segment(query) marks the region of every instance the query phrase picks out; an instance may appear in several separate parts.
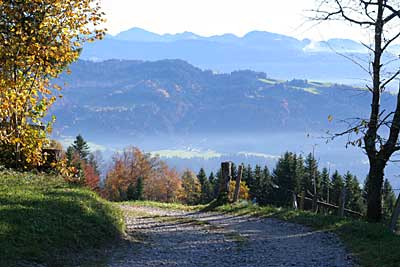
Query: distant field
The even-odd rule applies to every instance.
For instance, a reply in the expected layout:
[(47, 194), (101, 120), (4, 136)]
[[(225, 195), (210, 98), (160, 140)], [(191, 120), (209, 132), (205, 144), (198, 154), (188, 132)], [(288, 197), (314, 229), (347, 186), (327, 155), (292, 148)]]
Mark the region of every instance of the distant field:
[[(81, 254), (88, 250), (99, 248), (107, 242), (115, 239), (123, 230), (124, 225), (121, 212), (114, 205), (99, 198), (95, 193), (88, 190), (68, 185), (62, 178), (46, 175), (37, 175), (29, 173), (19, 173), (4, 171), (0, 173), (0, 266), (21, 266), (30, 262), (45, 263), (49, 266), (68, 266), (70, 260), (77, 260), (70, 255)], [(98, 260), (95, 256), (93, 260)]]

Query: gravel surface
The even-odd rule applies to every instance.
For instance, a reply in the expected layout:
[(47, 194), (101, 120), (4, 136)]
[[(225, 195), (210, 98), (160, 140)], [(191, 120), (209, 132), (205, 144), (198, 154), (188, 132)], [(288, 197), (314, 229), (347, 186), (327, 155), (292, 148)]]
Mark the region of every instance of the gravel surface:
[(238, 216), (216, 213), (205, 213), (173, 211), (147, 207), (121, 206), (126, 215), (127, 232), (126, 241), (113, 249), (111, 258), (108, 267), (145, 266), (191, 266), (195, 267), (208, 266), (218, 267), (233, 266), (243, 267), (258, 266), (334, 267), (347, 267), (354, 266), (350, 257), (339, 240), (334, 234), (327, 232), (314, 231), (306, 227), (273, 219), (267, 219), (244, 216)]

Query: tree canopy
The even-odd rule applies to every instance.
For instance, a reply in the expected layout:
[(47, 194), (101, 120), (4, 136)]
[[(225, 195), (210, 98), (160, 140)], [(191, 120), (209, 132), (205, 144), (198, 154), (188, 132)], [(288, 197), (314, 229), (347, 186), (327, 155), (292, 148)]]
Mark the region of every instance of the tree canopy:
[(84, 43), (103, 38), (105, 31), (100, 24), (104, 21), (98, 0), (0, 0), (0, 57), (1, 63), (0, 74), (0, 144), (4, 153), (8, 153), (10, 161), (5, 163), (14, 167), (33, 165), (39, 165), (43, 163), (42, 150), (43, 145), (48, 142), (47, 133), (51, 132), (51, 126), (54, 119), (46, 122), (44, 118), (47, 114), (50, 107), (54, 102), (61, 87), (53, 83), (53, 79), (59, 76), (69, 64), (77, 60)]

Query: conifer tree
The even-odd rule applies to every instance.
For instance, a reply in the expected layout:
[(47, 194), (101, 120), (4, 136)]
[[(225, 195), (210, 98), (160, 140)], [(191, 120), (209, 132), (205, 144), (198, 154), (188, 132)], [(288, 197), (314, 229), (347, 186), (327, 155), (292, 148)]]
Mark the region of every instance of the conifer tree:
[(231, 175), (233, 180), (235, 181), (236, 178), (238, 174), (238, 172), (236, 164), (232, 162), (231, 169)]
[(254, 175), (254, 181), (250, 187), (249, 188), (249, 192), (251, 197), (256, 198), (258, 203), (259, 203), (259, 199), (262, 194), (262, 186), (263, 180), (261, 167), (258, 165), (255, 166)]
[(210, 184), (210, 193), (211, 199), (214, 199), (216, 197), (214, 193), (216, 186), (216, 179), (213, 172), (211, 172), (208, 179)]
[[(250, 188), (252, 188), (254, 183), (254, 176), (252, 168), (250, 164), (248, 164), (246, 168), (245, 167), (243, 171), (243, 175), (242, 179), (246, 184), (249, 188), (251, 190)], [(253, 198), (254, 196), (253, 197), (250, 193), (250, 198)]]
[(197, 176), (198, 179), (201, 185), (201, 193), (200, 202), (204, 204), (209, 202), (212, 199), (211, 188), (209, 181), (205, 172), (203, 168), (201, 168)]
[(72, 145), (73, 149), (78, 153), (81, 159), (87, 161), (87, 158), (89, 154), (90, 153), (88, 144), (87, 143), (80, 134), (79, 134)]
[(272, 190), (271, 183), (271, 175), (269, 170), (267, 166), (265, 166), (261, 174), (261, 180), (258, 185), (260, 189), (259, 190), (259, 195), (257, 196), (258, 202), (260, 205), (264, 205), (272, 203), (272, 199), (271, 190)]
[(318, 164), (312, 153), (309, 153), (305, 159), (304, 174), (301, 179), (300, 185), (301, 189), (301, 191), (314, 193), (314, 183), (316, 183), (316, 189), (317, 193), (319, 192), (320, 182), (320, 174), (318, 170)]
[(396, 201), (396, 197), (392, 187), (388, 179), (385, 179), (383, 187), (382, 197), (383, 199), (383, 214), (384, 218), (389, 219), (393, 211)]
[(332, 176), (331, 181), (332, 186), (331, 203), (338, 205), (339, 203), (339, 199), (341, 195), (341, 192), (344, 186), (343, 178), (342, 177), (338, 172), (337, 169)]
[(328, 169), (325, 167), (324, 167), (321, 173), (320, 178), (321, 182), (320, 189), (318, 193), (318, 194), (322, 200), (327, 201), (325, 202), (329, 203), (329, 198), (331, 187), (329, 173)]
[(353, 175), (349, 172), (348, 171), (344, 177), (344, 181), (346, 190), (346, 201), (345, 206), (350, 209), (352, 210), (361, 212), (362, 210), (362, 206), (361, 191), (359, 183), (356, 176)]
[(135, 200), (142, 200), (144, 199), (143, 195), (144, 189), (143, 177), (141, 176), (140, 175), (137, 179), (136, 183), (135, 196), (134, 195)]
[(126, 196), (128, 201), (137, 200), (135, 199), (136, 195), (136, 191), (135, 193), (136, 190), (135, 186), (131, 183), (130, 183), (127, 188)]
[(303, 161), (301, 157), (298, 158), (296, 155), (290, 152), (286, 152), (279, 160), (273, 172), (273, 181), (279, 188), (274, 191), (274, 201), (277, 205), (290, 206), (292, 203), (293, 197), (293, 193), (297, 192), (299, 180), (302, 174), (303, 170)]

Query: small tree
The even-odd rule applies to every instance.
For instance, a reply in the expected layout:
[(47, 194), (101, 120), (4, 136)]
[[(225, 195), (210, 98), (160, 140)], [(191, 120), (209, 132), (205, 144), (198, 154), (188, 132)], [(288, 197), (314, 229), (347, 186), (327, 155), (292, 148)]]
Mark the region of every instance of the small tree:
[(181, 198), (186, 204), (193, 205), (199, 204), (201, 195), (201, 186), (196, 176), (192, 171), (188, 170), (187, 170), (183, 173), (182, 178), (182, 186), (183, 190)]
[(79, 158), (86, 161), (88, 160), (88, 156), (90, 153), (89, 145), (87, 143), (80, 134), (79, 134), (74, 141), (72, 145), (72, 147), (77, 154), (78, 152)]

